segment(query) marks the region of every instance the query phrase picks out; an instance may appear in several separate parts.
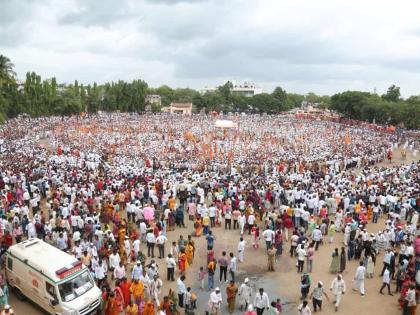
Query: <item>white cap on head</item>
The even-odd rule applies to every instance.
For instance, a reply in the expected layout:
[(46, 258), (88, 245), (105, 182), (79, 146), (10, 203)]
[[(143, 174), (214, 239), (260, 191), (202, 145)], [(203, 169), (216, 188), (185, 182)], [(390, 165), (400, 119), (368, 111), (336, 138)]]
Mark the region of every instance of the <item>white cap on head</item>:
[(247, 310), (249, 312), (254, 311), (254, 308), (252, 304), (249, 304)]
[(245, 283), (248, 283), (249, 281), (248, 277), (247, 279), (246, 277), (244, 280)]

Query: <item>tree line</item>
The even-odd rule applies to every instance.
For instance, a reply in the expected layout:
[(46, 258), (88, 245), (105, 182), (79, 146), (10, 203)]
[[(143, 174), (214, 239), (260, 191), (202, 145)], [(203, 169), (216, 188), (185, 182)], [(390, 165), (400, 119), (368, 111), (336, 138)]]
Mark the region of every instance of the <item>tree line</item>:
[(401, 96), (399, 87), (393, 85), (388, 88), (387, 93), (380, 96), (374, 93), (355, 91), (348, 91), (336, 94), (331, 97), (330, 108), (342, 114), (346, 117), (353, 119), (389, 125), (400, 125), (408, 129), (420, 129), (420, 96), (412, 96), (404, 100)]
[(146, 108), (146, 95), (151, 94), (161, 95), (161, 107), (151, 104), (152, 111), (157, 112), (163, 107), (168, 105), (172, 102), (193, 102), (194, 110), (198, 112), (202, 110), (209, 112), (215, 111), (232, 112), (264, 113), (273, 114), (286, 111), (299, 106), (305, 101), (318, 104), (318, 106), (335, 110), (349, 118), (387, 124), (404, 124), (406, 128), (419, 129), (420, 119), (420, 96), (413, 96), (405, 100), (401, 98), (399, 87), (391, 86), (386, 94), (380, 96), (374, 93), (351, 91), (336, 94), (332, 96), (321, 96), (311, 93), (305, 95), (287, 92), (279, 86), (271, 93), (263, 93), (248, 97), (234, 92), (232, 83), (228, 82), (213, 91), (202, 94), (191, 88), (178, 88), (174, 89), (166, 85), (155, 88), (151, 87), (143, 80), (135, 80), (128, 82), (121, 80), (100, 85), (96, 83), (85, 85), (81, 84), (77, 81), (71, 84), (60, 84), (55, 78), (45, 79), (33, 72), (28, 72), (24, 82), (18, 82), (14, 70), (14, 65), (8, 57), (0, 55), (0, 121), (20, 115), (25, 114), (35, 117), (53, 115), (71, 115), (83, 112), (92, 113), (99, 111), (145, 112)]

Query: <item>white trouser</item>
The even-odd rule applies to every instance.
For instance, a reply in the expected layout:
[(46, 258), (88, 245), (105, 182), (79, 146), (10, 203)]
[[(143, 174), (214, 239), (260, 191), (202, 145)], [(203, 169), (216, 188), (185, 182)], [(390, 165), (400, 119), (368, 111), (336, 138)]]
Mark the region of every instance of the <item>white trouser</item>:
[(243, 250), (239, 252), (238, 253), (238, 258), (240, 262), (243, 262), (244, 260), (244, 250)]
[(359, 280), (359, 279), (355, 280), (354, 281), (354, 288), (357, 290), (363, 295), (365, 294), (364, 281), (364, 279)]
[(341, 291), (340, 293), (335, 294), (335, 307), (339, 307), (341, 301), (342, 295)]
[(344, 241), (343, 241), (346, 246), (348, 245), (348, 243), (350, 235), (348, 234), (344, 234)]

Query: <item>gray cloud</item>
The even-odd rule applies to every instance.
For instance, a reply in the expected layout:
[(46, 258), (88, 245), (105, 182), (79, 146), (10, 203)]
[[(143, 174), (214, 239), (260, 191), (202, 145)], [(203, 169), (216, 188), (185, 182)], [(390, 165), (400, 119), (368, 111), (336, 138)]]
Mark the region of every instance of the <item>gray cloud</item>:
[(199, 4), (202, 2), (209, 1), (207, 0), (146, 0), (146, 2), (153, 4), (161, 4), (170, 5), (174, 5), (182, 3)]
[[(61, 80), (70, 82), (77, 78), (86, 82), (139, 78), (149, 79), (152, 85), (169, 84), (199, 88), (207, 84), (218, 84), (226, 79), (250, 80), (270, 88), (278, 84), (297, 91), (307, 89), (321, 93), (329, 93), (343, 89), (370, 89), (374, 86), (385, 89), (390, 82), (400, 84), (404, 92), (418, 94), (420, 75), (420, 44), (418, 40), (420, 25), (417, 15), (420, 5), (396, 7), (378, 0), (371, 0), (363, 8), (356, 3), (349, 4), (328, 0), (322, 3), (268, 0), (264, 1), (218, 0), (76, 0), (60, 1), (0, 0), (0, 51), (7, 54), (15, 64), (19, 76), (23, 78), (25, 71), (34, 69), (43, 76), (56, 75)], [(393, 23), (384, 23), (392, 19)]]
[(66, 24), (91, 26), (98, 25), (106, 27), (110, 27), (114, 23), (125, 19), (131, 16), (129, 5), (128, 1), (100, 0), (101, 1), (93, 0), (77, 0), (76, 7), (74, 11), (66, 14), (59, 18), (59, 23)]

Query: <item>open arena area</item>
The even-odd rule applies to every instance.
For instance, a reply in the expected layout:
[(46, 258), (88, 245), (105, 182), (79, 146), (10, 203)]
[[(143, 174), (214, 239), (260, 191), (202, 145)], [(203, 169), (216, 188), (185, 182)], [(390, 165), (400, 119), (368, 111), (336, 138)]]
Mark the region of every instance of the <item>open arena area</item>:
[[(291, 115), (208, 115), (132, 114), (115, 113), (65, 117), (11, 119), (0, 126), (1, 148), (0, 158), (1, 222), (1, 306), (12, 308), (16, 314), (143, 314), (147, 315), (204, 314), (310, 314), (318, 311), (324, 314), (416, 314), (416, 290), (420, 287), (418, 222), (420, 209), (419, 140), (415, 133), (398, 132), (354, 121), (343, 123), (313, 119), (298, 119)], [(65, 251), (74, 262), (54, 271)], [(88, 304), (82, 310), (68, 308), (73, 300)], [(97, 287), (99, 288), (91, 303), (84, 298)], [(54, 246), (38, 251), (35, 246), (47, 246), (36, 238)], [(43, 253), (53, 253), (56, 247), (58, 254), (42, 258)], [(31, 254), (41, 255), (33, 262)]]

